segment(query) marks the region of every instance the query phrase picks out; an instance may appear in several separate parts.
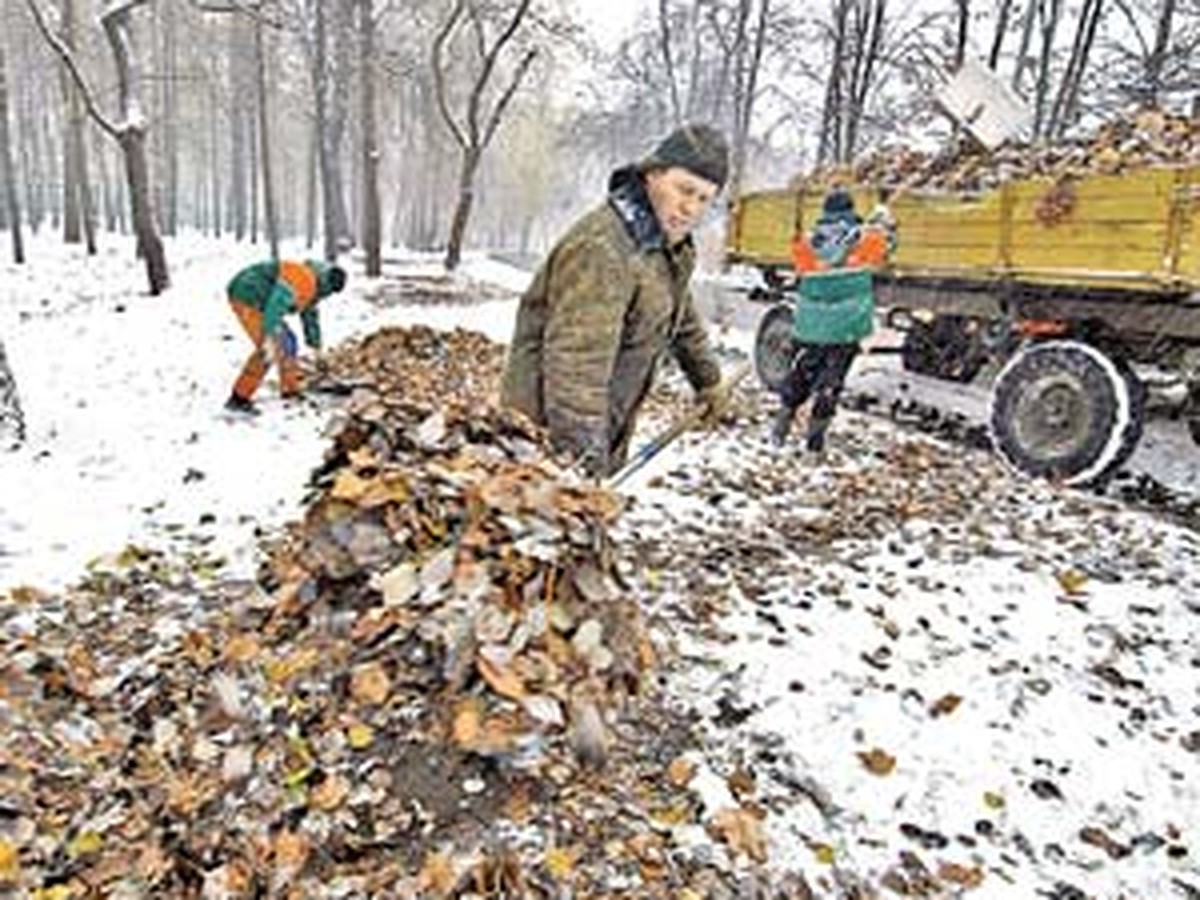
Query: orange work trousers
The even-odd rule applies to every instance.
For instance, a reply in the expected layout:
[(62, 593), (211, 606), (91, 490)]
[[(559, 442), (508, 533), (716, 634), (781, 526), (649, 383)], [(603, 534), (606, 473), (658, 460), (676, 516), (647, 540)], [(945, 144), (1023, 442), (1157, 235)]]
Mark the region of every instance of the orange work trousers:
[[(233, 386), (233, 393), (244, 400), (251, 400), (266, 376), (271, 362), (264, 346), (263, 317), (261, 312), (248, 305), (231, 298), (230, 304), (241, 325), (254, 345), (253, 350), (243, 366)], [(280, 392), (283, 397), (297, 396), (302, 389), (300, 368), (297, 359), (297, 339), (285, 323), (280, 324), (279, 343), (282, 352), (278, 359)]]

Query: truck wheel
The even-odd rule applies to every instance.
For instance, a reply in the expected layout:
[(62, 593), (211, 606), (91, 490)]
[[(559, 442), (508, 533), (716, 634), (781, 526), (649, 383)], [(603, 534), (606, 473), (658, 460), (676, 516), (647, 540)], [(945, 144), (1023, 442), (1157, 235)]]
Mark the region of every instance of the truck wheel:
[(1092, 346), (1074, 341), (1051, 341), (1030, 346), (1013, 357), (1000, 372), (993, 386), (989, 421), (994, 445), (1009, 464), (1024, 473), (1056, 479), (1073, 486), (1095, 482), (1132, 451), (1141, 432), (1141, 391), (1130, 391), (1132, 382), (1111, 359)]
[(780, 302), (769, 308), (764, 314), (757, 329), (754, 348), (754, 361), (757, 374), (764, 385), (773, 392), (778, 392), (790, 368), (798, 348), (793, 335), (793, 308), (791, 304)]
[(1189, 383), (1188, 397), (1184, 410), (1185, 419), (1192, 441), (1200, 447), (1200, 379)]
[(1130, 407), (1129, 421), (1122, 433), (1120, 445), (1112, 461), (1105, 469), (1108, 474), (1114, 474), (1126, 463), (1136, 450), (1144, 430), (1147, 389), (1129, 365), (1122, 360), (1114, 360), (1126, 384), (1129, 395)]

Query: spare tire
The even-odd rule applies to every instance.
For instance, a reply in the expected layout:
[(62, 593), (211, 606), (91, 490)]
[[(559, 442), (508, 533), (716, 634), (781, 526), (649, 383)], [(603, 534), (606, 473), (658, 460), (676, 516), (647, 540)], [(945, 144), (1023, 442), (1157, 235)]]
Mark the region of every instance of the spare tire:
[(1095, 347), (1075, 341), (1052, 341), (1029, 346), (1016, 354), (1001, 371), (993, 384), (989, 422), (994, 446), (1011, 466), (1023, 472), (1077, 486), (1097, 482), (1131, 452), (1141, 429), (1141, 395), (1133, 396), (1136, 382), (1126, 377), (1120, 366)]
[(793, 332), (793, 308), (790, 303), (780, 302), (767, 309), (760, 321), (756, 332), (754, 348), (754, 364), (759, 378), (766, 387), (773, 392), (778, 392), (791, 366), (798, 348)]

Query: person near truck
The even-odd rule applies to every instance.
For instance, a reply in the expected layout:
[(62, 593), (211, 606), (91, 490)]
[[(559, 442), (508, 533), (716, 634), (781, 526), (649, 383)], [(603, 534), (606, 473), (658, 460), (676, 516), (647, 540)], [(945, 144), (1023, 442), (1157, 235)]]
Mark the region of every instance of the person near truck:
[(784, 445), (799, 407), (812, 398), (804, 445), (809, 452), (822, 453), (825, 447), (827, 431), (835, 415), (843, 385), (862, 341), (874, 331), (873, 271), (885, 263), (895, 246), (895, 227), (886, 205), (882, 201), (865, 223), (855, 210), (852, 196), (844, 187), (834, 187), (823, 199), (821, 214), (810, 233), (797, 236), (792, 245), (793, 262), (800, 276), (793, 331), (798, 347), (779, 392), (782, 405), (773, 422), (770, 435), (772, 445)]
[(722, 387), (722, 375), (688, 286), (696, 260), (692, 232), (723, 186), (728, 174), (728, 146), (722, 134), (708, 125), (691, 123), (668, 134), (643, 160), (617, 169), (610, 175), (606, 200), (573, 224), (552, 249), (521, 300), (507, 357), (501, 391), (502, 404), (520, 411), (547, 429), (553, 447), (568, 454), (587, 473), (601, 477), (613, 474), (624, 464), (640, 408), (664, 354), (672, 355), (706, 409), (705, 418), (713, 422), (725, 415), (729, 392)]
[(244, 267), (227, 285), (229, 305), (254, 346), (240, 372), (225, 405), (228, 410), (254, 415), (258, 411), (252, 399), (265, 377), (273, 357), (278, 365), (280, 394), (285, 398), (298, 397), (302, 391), (297, 338), (285, 321), (286, 315), (297, 314), (301, 322), (305, 343), (316, 352), (321, 350), (321, 330), (317, 305), (320, 300), (342, 290), (346, 282), (346, 271), (339, 266), (317, 261), (269, 260)]

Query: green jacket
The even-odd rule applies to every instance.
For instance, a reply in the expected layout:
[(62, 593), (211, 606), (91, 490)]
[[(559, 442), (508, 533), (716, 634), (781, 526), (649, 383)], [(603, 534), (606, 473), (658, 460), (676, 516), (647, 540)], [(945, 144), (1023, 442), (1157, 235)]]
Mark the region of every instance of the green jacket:
[(321, 348), (321, 333), (317, 302), (332, 292), (329, 275), (330, 267), (321, 262), (284, 260), (257, 263), (242, 269), (228, 284), (227, 291), (231, 300), (253, 307), (263, 314), (263, 335), (270, 337), (276, 335), (286, 314), (299, 313), (306, 344), (315, 349)]
[(610, 180), (608, 202), (579, 219), (553, 248), (521, 300), (502, 384), (502, 403), (522, 411), (548, 429), (554, 445), (571, 453), (594, 474), (610, 474), (623, 464), (639, 410), (664, 353), (672, 353), (695, 390), (717, 384), (721, 374), (688, 287), (695, 260), (691, 241), (668, 248), (635, 167), (615, 171)]
[(874, 326), (873, 272), (863, 269), (832, 269), (824, 272), (811, 272), (804, 275), (799, 287), (799, 297), (795, 307), (793, 331), (798, 342), (809, 344), (840, 344), (857, 343), (871, 334)]

